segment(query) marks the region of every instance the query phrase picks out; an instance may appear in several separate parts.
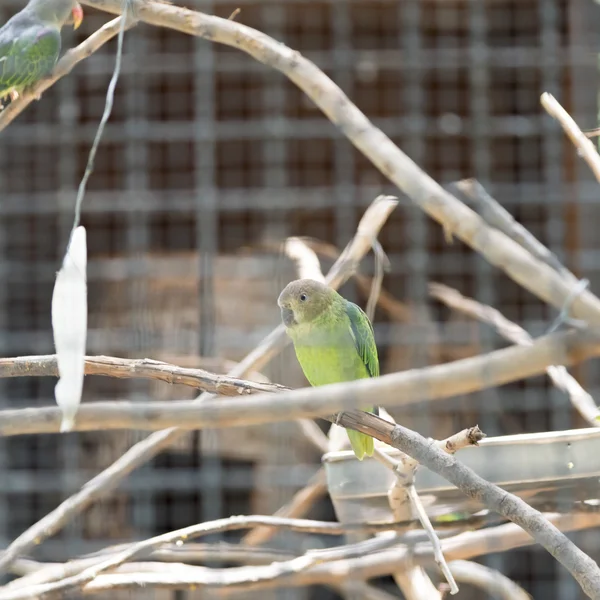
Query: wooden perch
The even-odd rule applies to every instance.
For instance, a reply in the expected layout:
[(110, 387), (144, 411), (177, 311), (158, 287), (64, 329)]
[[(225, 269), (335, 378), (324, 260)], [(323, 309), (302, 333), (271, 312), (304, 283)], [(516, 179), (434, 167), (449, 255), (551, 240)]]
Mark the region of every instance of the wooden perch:
[[(405, 406), (419, 402), (445, 399), (522, 379), (543, 373), (547, 367), (557, 364), (572, 364), (600, 354), (600, 338), (595, 330), (551, 334), (538, 339), (530, 346), (514, 346), (454, 362), (367, 379), (311, 388), (305, 388), (274, 394), (253, 394), (241, 399), (205, 400), (200, 408), (196, 401), (144, 402), (103, 402), (82, 404), (73, 431), (120, 429), (153, 430), (177, 426), (181, 430), (244, 426), (303, 418), (324, 417), (340, 411), (361, 407), (377, 398), (377, 403), (383, 406)], [(59, 432), (60, 410), (54, 406), (0, 411), (0, 436)], [(364, 431), (371, 436), (376, 432)]]

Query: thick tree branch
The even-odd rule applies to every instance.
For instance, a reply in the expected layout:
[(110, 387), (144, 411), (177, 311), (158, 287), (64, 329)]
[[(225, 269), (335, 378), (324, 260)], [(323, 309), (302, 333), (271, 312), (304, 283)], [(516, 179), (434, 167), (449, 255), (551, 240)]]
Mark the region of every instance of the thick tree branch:
[[(136, 0), (135, 13), (139, 19), (153, 25), (165, 27), (237, 48), (247, 53), (258, 61), (283, 73), (307, 95), (341, 131), (376, 167), (444, 228), (480, 253), (492, 264), (500, 268), (523, 287), (555, 307), (562, 308), (576, 290), (574, 285), (500, 231), (486, 224), (482, 218), (445, 190), (425, 173), (380, 130), (374, 126), (330, 78), (298, 52), (256, 30), (239, 23), (153, 0)], [(578, 318), (600, 326), (600, 300), (587, 290), (573, 300), (572, 314)], [(121, 12), (120, 0), (82, 0), (85, 4), (117, 14)]]
[[(86, 357), (85, 375), (99, 375), (120, 378), (146, 378), (158, 380), (168, 383), (185, 385), (217, 395), (234, 396), (265, 392), (279, 392), (291, 389), (278, 384), (254, 382), (212, 373), (201, 369), (185, 368), (150, 359), (126, 359), (103, 356)], [(0, 377), (41, 376), (58, 376), (56, 355), (49, 355), (0, 359)], [(321, 454), (327, 451), (327, 438), (313, 421), (299, 420), (298, 424), (303, 434)]]
[[(593, 331), (571, 331), (538, 338), (530, 347), (514, 346), (474, 357), (421, 369), (415, 369), (374, 378), (317, 387), (287, 391), (280, 394), (253, 394), (242, 399), (236, 398), (204, 401), (201, 407), (194, 401), (146, 402), (103, 402), (83, 404), (80, 408), (73, 431), (120, 429), (153, 430), (177, 426), (182, 430), (198, 430), (215, 427), (236, 427), (304, 418), (323, 417), (341, 411), (361, 407), (375, 399), (382, 406), (405, 406), (419, 402), (444, 399), (519, 380), (542, 373), (549, 366), (556, 364), (571, 364), (600, 354), (600, 340)], [(55, 433), (59, 431), (61, 412), (57, 406), (0, 411), (0, 435), (6, 436), (39, 433)], [(364, 431), (375, 437), (377, 432)]]

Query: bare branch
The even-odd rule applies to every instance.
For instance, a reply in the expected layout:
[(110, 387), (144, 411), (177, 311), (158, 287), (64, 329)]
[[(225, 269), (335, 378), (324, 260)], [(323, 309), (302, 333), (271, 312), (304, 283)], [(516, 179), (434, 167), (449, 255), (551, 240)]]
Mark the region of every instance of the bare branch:
[[(533, 338), (523, 328), (507, 319), (498, 311), (492, 307), (484, 305), (464, 296), (458, 291), (438, 283), (432, 283), (429, 287), (430, 295), (452, 308), (490, 325), (503, 337), (516, 344), (530, 347), (534, 342)], [(588, 424), (594, 427), (600, 427), (600, 423), (597, 419), (600, 412), (591, 395), (569, 374), (564, 366), (548, 366), (546, 371), (555, 386), (567, 394), (571, 402)]]
[[(502, 232), (486, 224), (484, 220), (427, 175), (380, 130), (376, 128), (331, 79), (298, 52), (260, 32), (239, 23), (153, 0), (135, 3), (136, 16), (149, 24), (166, 27), (240, 49), (259, 61), (283, 73), (300, 88), (372, 163), (426, 212), (443, 226), (445, 231), (456, 236), (481, 254), (492, 264), (500, 268), (523, 287), (554, 306), (562, 308), (574, 287), (550, 267), (537, 259)], [(600, 300), (589, 291), (585, 291), (573, 302), (573, 316), (600, 326)], [(121, 9), (119, 0), (83, 0), (84, 4), (119, 15)]]
[[(270, 383), (260, 383), (212, 373), (203, 369), (185, 368), (167, 363), (146, 358), (140, 359), (127, 359), (105, 356), (86, 356), (85, 374), (123, 378), (147, 378), (162, 381), (171, 384), (185, 385), (218, 395), (233, 396), (265, 392), (278, 392), (290, 389), (282, 385)], [(0, 378), (31, 376), (58, 376), (57, 364), (55, 355), (29, 356), (13, 358), (0, 358)]]
[[(542, 373), (547, 367), (558, 363), (571, 364), (600, 354), (600, 341), (591, 330), (553, 334), (537, 339), (530, 347), (514, 346), (485, 354), (440, 365), (391, 374), (376, 378), (288, 391), (278, 394), (253, 394), (242, 399), (206, 400), (199, 411), (197, 401), (141, 402), (103, 402), (82, 404), (73, 431), (121, 429), (153, 430), (178, 426), (180, 430), (199, 430), (207, 428), (244, 426), (303, 418), (323, 417), (335, 423), (335, 418), (327, 415), (363, 406), (376, 399), (381, 406), (406, 406), (418, 402), (444, 399), (511, 382)], [(56, 406), (0, 411), (0, 435), (8, 436), (25, 434), (58, 432), (61, 414)], [(383, 430), (368, 431), (368, 425), (374, 421), (364, 422), (361, 411), (352, 411), (352, 419), (347, 415), (343, 426), (357, 429), (391, 445)], [(131, 459), (126, 455), (114, 464), (119, 465)], [(146, 441), (151, 447), (157, 440)], [(141, 442), (140, 450), (145, 448), (145, 443)]]
[[(168, 383), (185, 385), (218, 395), (233, 396), (264, 392), (278, 392), (291, 389), (285, 386), (269, 383), (259, 383), (216, 374), (200, 369), (184, 368), (151, 359), (126, 359), (103, 356), (86, 357), (85, 370), (86, 375), (98, 375), (122, 378), (147, 378), (164, 381)], [(0, 359), (0, 377), (35, 376), (57, 376), (58, 372), (55, 355)], [(328, 438), (313, 421), (299, 419), (298, 424), (304, 437), (321, 453), (327, 452)]]
[[(78, 63), (87, 58), (97, 51), (106, 43), (118, 35), (121, 25), (121, 17), (117, 17), (104, 25), (78, 46), (66, 52), (64, 56), (59, 60), (51, 75), (41, 80), (20, 95), (18, 99), (10, 103), (0, 114), (0, 131), (4, 130), (24, 109), (61, 78), (69, 74)], [(125, 24), (127, 30), (137, 23), (133, 21)]]
[[(0, 572), (7, 569), (15, 559), (57, 532), (74, 517), (100, 497), (112, 490), (132, 471), (175, 442), (182, 434), (182, 430), (173, 427), (153, 434), (134, 446), (110, 466), (92, 479), (80, 490), (63, 502), (55, 509), (28, 529), (12, 542), (0, 558)], [(371, 204), (365, 212), (359, 224), (356, 235), (328, 275), (327, 282), (334, 287), (339, 286), (348, 277), (355, 266), (368, 251), (372, 242), (397, 204), (397, 199), (389, 196), (379, 196)], [(231, 370), (228, 375), (232, 377), (243, 377), (249, 370), (260, 370), (287, 342), (283, 325), (280, 325), (256, 348)], [(197, 398), (196, 402), (203, 402), (212, 396), (205, 393)]]
[(487, 223), (500, 230), (527, 250), (537, 259), (544, 262), (570, 281), (574, 285), (578, 283), (578, 278), (565, 267), (559, 260), (556, 255), (545, 246), (530, 232), (513, 217), (498, 201), (494, 199), (476, 179), (464, 179), (453, 184), (473, 202), (478, 211)]
[(452, 573), (456, 579), (462, 582), (485, 590), (488, 594), (501, 600), (531, 600), (531, 596), (521, 587), (504, 575), (498, 571), (477, 563), (469, 561), (458, 560), (450, 562), (449, 566)]
[(389, 260), (379, 242), (375, 239), (373, 242), (373, 250), (375, 257), (375, 274), (371, 282), (371, 286), (365, 311), (369, 319), (372, 321), (374, 317), (376, 307), (381, 293), (384, 274), (390, 265)]
[(569, 114), (551, 94), (544, 92), (541, 97), (541, 104), (550, 116), (558, 120), (561, 126), (579, 153), (588, 164), (597, 180), (600, 182), (600, 156), (590, 139), (583, 133)]
[(434, 529), (422, 503), (413, 484), (408, 487), (408, 492), (411, 502), (417, 513), (420, 521), (423, 527), (427, 533), (432, 543), (435, 561), (443, 574), (450, 587), (450, 594), (454, 594), (458, 593), (459, 589), (447, 564), (442, 551), (439, 539), (436, 534)]
[[(228, 544), (223, 542), (215, 544), (189, 543), (180, 545), (174, 544), (166, 544), (155, 550), (148, 553), (144, 558), (158, 561), (194, 564), (200, 564), (213, 561), (218, 562), (228, 562), (249, 565), (256, 565), (269, 564), (275, 561), (282, 561), (294, 559), (298, 554), (274, 549), (249, 547), (238, 544)], [(26, 572), (21, 578), (12, 581), (0, 588), (0, 594), (4, 592), (42, 584), (71, 577), (96, 564), (119, 551), (128, 548), (132, 544), (121, 544), (120, 546), (109, 548), (96, 553), (63, 563), (35, 563), (35, 569), (31, 561), (25, 561), (21, 558), (17, 563), (30, 563), (21, 565)], [(129, 565), (134, 568), (133, 563)]]

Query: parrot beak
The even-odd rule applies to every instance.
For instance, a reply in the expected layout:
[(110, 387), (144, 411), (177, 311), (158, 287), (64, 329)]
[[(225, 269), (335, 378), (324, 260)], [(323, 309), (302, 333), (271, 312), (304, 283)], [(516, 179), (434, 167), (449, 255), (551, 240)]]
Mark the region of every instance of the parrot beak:
[(293, 310), (282, 306), (281, 311), (281, 315), (283, 323), (288, 328), (296, 324)]
[(76, 2), (72, 10), (73, 26), (74, 30), (78, 29), (82, 22), (83, 18), (83, 12), (82, 8), (80, 4)]

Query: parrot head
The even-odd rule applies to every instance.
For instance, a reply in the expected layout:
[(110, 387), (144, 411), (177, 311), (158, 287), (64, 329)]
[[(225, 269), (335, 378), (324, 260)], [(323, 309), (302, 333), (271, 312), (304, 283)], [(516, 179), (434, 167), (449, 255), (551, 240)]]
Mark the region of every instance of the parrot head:
[(326, 285), (318, 281), (310, 279), (299, 279), (288, 284), (281, 293), (278, 299), (278, 304), (281, 310), (282, 321), (287, 329), (302, 323), (310, 323), (330, 307), (335, 298), (338, 294)]
[(52, 24), (60, 28), (66, 24), (73, 24), (75, 30), (79, 27), (83, 19), (83, 10), (79, 2), (72, 0), (30, 0), (27, 8), (35, 12), (38, 18), (45, 23)]

